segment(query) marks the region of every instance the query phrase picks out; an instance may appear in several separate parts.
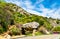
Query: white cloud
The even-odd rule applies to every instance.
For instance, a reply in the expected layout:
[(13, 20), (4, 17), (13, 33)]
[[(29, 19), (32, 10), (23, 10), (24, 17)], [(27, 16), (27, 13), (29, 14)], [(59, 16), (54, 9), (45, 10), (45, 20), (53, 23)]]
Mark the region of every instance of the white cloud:
[(57, 9), (53, 12), (51, 13), (51, 17), (54, 18), (59, 18), (60, 20), (60, 8), (58, 9)]
[[(54, 8), (50, 9), (44, 7), (44, 5), (40, 4), (40, 8), (36, 9), (42, 11), (42, 13), (38, 15), (41, 15), (47, 17), (58, 18), (60, 19), (60, 8), (56, 9), (58, 8)], [(54, 4), (50, 7), (52, 7), (56, 4)], [(48, 17), (47, 15), (48, 13)]]
[(9, 3), (13, 3), (19, 6), (21, 6), (19, 5), (23, 6), (23, 4), (22, 0), (18, 1), (19, 0), (4, 0)]
[(39, 0), (34, 4), (38, 4), (44, 1), (45, 0)]
[[(20, 6), (25, 9), (27, 11), (33, 14), (32, 14), (41, 15), (41, 16), (45, 16), (45, 17), (59, 18), (60, 19), (60, 8), (57, 9), (53, 7), (56, 5), (56, 3), (52, 4), (51, 7), (52, 7), (52, 9), (45, 8), (44, 5), (42, 4), (39, 5), (40, 8), (37, 8), (35, 7), (36, 5), (37, 4), (45, 0), (39, 0), (33, 6), (30, 0), (27, 0), (23, 2), (22, 0), (18, 1), (17, 0), (13, 2), (12, 0), (9, 1), (7, 0), (7, 2), (11, 2), (17, 4), (18, 6)], [(41, 13), (33, 10), (34, 9), (36, 8), (37, 10), (42, 11)], [(24, 6), (24, 5), (26, 5)], [(25, 7), (25, 6), (27, 6)]]
[(24, 5), (25, 4), (27, 9), (33, 9), (35, 7), (31, 5), (33, 4), (29, 1), (24, 1)]

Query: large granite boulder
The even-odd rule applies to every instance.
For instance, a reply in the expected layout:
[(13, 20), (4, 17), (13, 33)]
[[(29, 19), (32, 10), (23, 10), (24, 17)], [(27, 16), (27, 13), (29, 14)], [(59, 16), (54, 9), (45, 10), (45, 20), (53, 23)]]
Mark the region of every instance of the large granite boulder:
[(35, 22), (31, 22), (29, 23), (23, 24), (23, 26), (21, 27), (26, 28), (32, 28), (33, 30), (33, 31), (32, 35), (35, 36), (36, 28), (38, 28), (39, 24), (40, 23)]
[(39, 23), (35, 22), (31, 22), (29, 23), (23, 24), (22, 28), (23, 27), (26, 28), (30, 27), (31, 28), (37, 28), (39, 25)]

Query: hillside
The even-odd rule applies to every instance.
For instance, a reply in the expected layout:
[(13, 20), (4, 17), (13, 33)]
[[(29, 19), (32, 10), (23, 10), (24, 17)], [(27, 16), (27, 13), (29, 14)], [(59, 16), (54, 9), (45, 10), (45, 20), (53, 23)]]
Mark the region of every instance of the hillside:
[[(58, 20), (54, 19), (41, 16), (35, 15), (36, 14), (31, 14), (20, 7), (14, 4), (10, 3), (0, 2), (0, 28), (1, 32), (0, 33), (2, 33), (2, 32), (7, 30), (9, 28), (6, 26), (10, 25), (14, 25), (18, 23), (23, 24), (31, 22), (35, 22), (34, 21), (39, 23), (41, 25), (38, 27), (43, 26), (48, 30), (51, 30), (53, 26), (57, 26), (60, 25), (60, 20)], [(2, 29), (3, 29), (3, 30), (2, 31)]]

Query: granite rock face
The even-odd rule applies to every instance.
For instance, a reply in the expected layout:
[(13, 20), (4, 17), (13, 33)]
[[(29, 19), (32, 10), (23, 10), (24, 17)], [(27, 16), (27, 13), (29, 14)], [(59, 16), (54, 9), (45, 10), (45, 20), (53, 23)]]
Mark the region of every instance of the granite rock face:
[(39, 25), (39, 23), (35, 22), (31, 22), (29, 23), (23, 24), (23, 27), (26, 28), (30, 27), (33, 28), (37, 28)]

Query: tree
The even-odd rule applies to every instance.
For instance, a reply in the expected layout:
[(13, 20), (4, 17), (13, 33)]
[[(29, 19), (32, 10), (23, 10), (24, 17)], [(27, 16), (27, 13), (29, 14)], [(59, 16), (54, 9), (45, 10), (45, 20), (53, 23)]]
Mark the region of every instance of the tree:
[(12, 17), (12, 16), (9, 12), (8, 13), (6, 9), (5, 11), (5, 9), (0, 7), (1, 8), (0, 11), (0, 23), (3, 28), (4, 31), (7, 31), (8, 27), (9, 24), (10, 26), (10, 21)]

